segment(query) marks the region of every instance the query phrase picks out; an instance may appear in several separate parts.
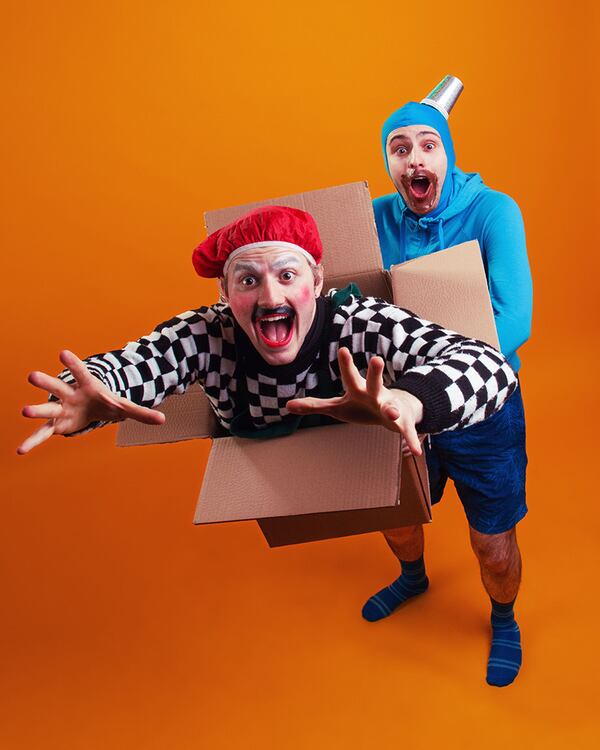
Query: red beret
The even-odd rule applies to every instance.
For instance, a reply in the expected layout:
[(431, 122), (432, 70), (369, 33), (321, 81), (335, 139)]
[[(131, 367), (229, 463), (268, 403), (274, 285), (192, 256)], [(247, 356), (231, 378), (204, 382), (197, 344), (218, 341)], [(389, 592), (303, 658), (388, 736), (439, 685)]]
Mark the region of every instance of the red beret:
[(322, 245), (315, 220), (310, 214), (299, 209), (281, 206), (264, 206), (253, 210), (226, 226), (213, 233), (194, 250), (192, 259), (196, 272), (203, 277), (222, 277), (233, 253), (262, 245), (290, 247), (304, 254), (313, 265), (319, 264), (322, 257)]

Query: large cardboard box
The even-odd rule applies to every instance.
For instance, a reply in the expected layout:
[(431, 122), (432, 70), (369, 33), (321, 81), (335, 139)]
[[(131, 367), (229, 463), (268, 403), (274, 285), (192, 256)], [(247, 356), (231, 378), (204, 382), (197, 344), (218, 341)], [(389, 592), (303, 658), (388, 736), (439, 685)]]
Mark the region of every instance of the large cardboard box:
[[(152, 427), (128, 420), (119, 426), (117, 445), (128, 446), (211, 437), (213, 442), (193, 523), (205, 523), (257, 519), (270, 547), (366, 532), (431, 521), (431, 510), (425, 458), (403, 458), (401, 436), (376, 426), (339, 425), (299, 430), (293, 435), (262, 441), (220, 436), (220, 428), (200, 387), (192, 387), (185, 395), (169, 397), (160, 407), (168, 417), (164, 425)], [(369, 191), (365, 181), (209, 212), (204, 216), (209, 234), (259, 205), (284, 205), (303, 209), (314, 215), (324, 244), (325, 289), (338, 288), (354, 281), (365, 295), (380, 296), (465, 335), (476, 337), (498, 347), (498, 341), (478, 242), (471, 242), (396, 266), (389, 273), (383, 270)]]

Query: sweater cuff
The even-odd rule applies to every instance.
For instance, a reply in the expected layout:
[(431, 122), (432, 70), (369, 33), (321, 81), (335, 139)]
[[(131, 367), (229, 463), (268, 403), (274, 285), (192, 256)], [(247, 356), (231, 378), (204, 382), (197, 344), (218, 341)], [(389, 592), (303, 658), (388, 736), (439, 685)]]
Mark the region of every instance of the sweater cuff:
[(416, 426), (418, 433), (438, 433), (452, 426), (455, 421), (452, 417), (450, 399), (446, 392), (447, 383), (447, 377), (438, 372), (432, 371), (426, 375), (421, 373), (408, 373), (388, 387), (395, 389), (404, 390), (417, 398), (423, 403), (423, 420)]

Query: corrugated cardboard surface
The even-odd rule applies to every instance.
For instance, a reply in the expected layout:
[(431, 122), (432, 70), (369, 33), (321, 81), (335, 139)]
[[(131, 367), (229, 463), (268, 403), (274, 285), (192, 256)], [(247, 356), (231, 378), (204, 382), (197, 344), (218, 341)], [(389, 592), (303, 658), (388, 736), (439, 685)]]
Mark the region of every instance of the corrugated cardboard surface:
[(466, 336), (482, 340), (499, 349), (499, 343), (479, 244), (476, 240), (468, 242), (392, 267), (391, 278), (394, 303), (408, 309), (424, 318), (456, 331)]
[(299, 430), (291, 436), (269, 440), (253, 440), (229, 437), (215, 440), (209, 459), (194, 523), (204, 523), (374, 508), (398, 505), (399, 499), (401, 460), (401, 435), (375, 426), (343, 424)]
[(210, 437), (217, 432), (218, 424), (213, 411), (202, 389), (196, 385), (192, 385), (184, 395), (176, 395), (169, 397), (157, 408), (167, 416), (164, 425), (148, 425), (129, 419), (120, 423), (117, 435), (117, 446), (122, 447), (175, 442), (189, 439)]
[[(294, 516), (259, 519), (258, 523), (269, 545), (274, 547), (353, 535), (414, 524), (431, 522), (431, 510), (427, 470), (424, 455), (420, 457), (402, 458), (402, 467), (403, 479), (397, 506), (382, 508), (369, 508), (357, 510)], [(378, 469), (383, 473), (385, 467), (380, 464)]]

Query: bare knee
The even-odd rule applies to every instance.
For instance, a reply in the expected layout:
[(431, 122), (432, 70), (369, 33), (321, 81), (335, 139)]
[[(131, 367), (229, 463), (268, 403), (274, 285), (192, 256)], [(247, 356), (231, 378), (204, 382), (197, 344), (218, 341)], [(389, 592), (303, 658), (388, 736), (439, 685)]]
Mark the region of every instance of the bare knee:
[(388, 542), (393, 542), (397, 544), (403, 544), (412, 540), (421, 534), (422, 530), (422, 525), (413, 525), (415, 526), (400, 527), (393, 529), (384, 530), (382, 533)]
[(519, 556), (514, 529), (500, 534), (486, 535), (471, 529), (471, 545), (481, 565), (486, 571), (495, 576), (505, 576), (516, 565), (518, 565)]
[(423, 545), (424, 543), (423, 530), (421, 525), (412, 526), (386, 530), (383, 533), (388, 545), (396, 557), (401, 561), (414, 560), (418, 559), (423, 553)]

